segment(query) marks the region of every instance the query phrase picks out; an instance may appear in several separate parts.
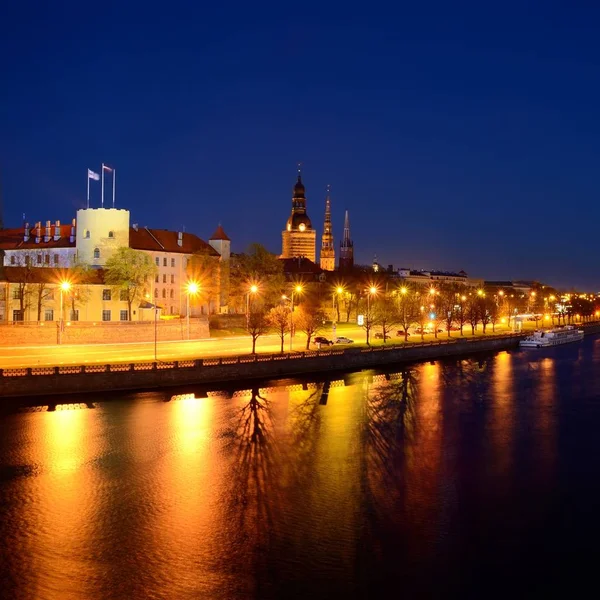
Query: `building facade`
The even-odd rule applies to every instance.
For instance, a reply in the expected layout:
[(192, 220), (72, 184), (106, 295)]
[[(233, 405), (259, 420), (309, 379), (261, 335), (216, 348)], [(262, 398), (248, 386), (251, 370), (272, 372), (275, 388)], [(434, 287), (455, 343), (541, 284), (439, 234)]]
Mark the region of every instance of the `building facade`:
[[(69, 292), (73, 320), (100, 321), (126, 320), (127, 303), (104, 283), (104, 268), (108, 259), (119, 247), (127, 247), (147, 253), (156, 267), (156, 276), (144, 286), (143, 297), (132, 312), (131, 320), (147, 320), (157, 306), (163, 315), (185, 315), (188, 304), (186, 285), (191, 279), (198, 283), (200, 291), (189, 303), (191, 315), (228, 312), (230, 241), (220, 225), (208, 243), (193, 234), (131, 225), (129, 210), (96, 208), (77, 210), (77, 218), (69, 225), (47, 221), (44, 228), (39, 221), (32, 229), (27, 222), (23, 229), (3, 230), (0, 245), (4, 252), (5, 279), (3, 289), (4, 304), (0, 301), (0, 322), (41, 320), (57, 320), (60, 308), (57, 304), (60, 281), (70, 281), (73, 287)], [(77, 284), (77, 275), (72, 269), (77, 266), (86, 268), (86, 284)], [(65, 306), (63, 312), (65, 320), (70, 317)]]
[(304, 257), (314, 262), (316, 261), (316, 231), (312, 228), (312, 224), (306, 210), (306, 202), (305, 187), (302, 182), (301, 174), (299, 173), (293, 189), (292, 204), (292, 211), (290, 216), (287, 221), (285, 230), (282, 233), (282, 248), (281, 259)]

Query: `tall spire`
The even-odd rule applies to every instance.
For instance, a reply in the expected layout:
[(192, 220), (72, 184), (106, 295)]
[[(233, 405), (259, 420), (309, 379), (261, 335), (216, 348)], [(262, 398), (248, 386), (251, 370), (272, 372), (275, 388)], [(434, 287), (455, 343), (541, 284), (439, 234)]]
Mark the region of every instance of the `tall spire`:
[(320, 266), (322, 270), (333, 271), (335, 268), (335, 255), (334, 244), (331, 221), (331, 210), (330, 191), (331, 187), (329, 184), (326, 189), (326, 197), (325, 210), (324, 227), (322, 237), (322, 242), (320, 258)]
[(353, 243), (350, 237), (350, 231), (349, 214), (346, 209), (345, 216), (343, 238), (340, 244), (340, 254), (339, 267), (341, 270), (350, 269), (354, 266)]

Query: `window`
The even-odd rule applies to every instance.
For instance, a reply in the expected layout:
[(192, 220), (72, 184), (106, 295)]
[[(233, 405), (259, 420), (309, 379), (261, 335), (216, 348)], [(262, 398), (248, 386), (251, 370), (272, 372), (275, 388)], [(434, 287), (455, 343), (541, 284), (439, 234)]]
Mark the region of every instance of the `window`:
[(159, 283), (159, 276), (158, 273), (155, 277), (155, 283)]
[(37, 257), (37, 264), (40, 265), (42, 264), (42, 254), (38, 254)]
[(44, 257), (44, 263), (49, 266), (50, 262), (50, 256), (51, 255), (47, 254)]
[(12, 265), (15, 265), (16, 261), (15, 256), (11, 256), (10, 260), (10, 264)]
[(170, 314), (173, 315), (174, 313), (174, 307), (172, 306), (170, 306)]
[(100, 257), (100, 252), (99, 248), (95, 248), (94, 251), (94, 259), (99, 259)]
[(90, 231), (86, 229), (84, 229), (83, 236), (84, 238), (89, 239), (90, 237)]
[(111, 299), (111, 290), (109, 289), (103, 289), (102, 299), (105, 301), (110, 301)]
[(12, 298), (15, 300), (19, 300), (21, 297), (21, 289), (17, 288), (15, 289), (13, 289), (13, 293)]
[(163, 266), (166, 267), (167, 265), (167, 259), (165, 256), (163, 259)]
[(58, 254), (54, 254), (53, 259), (55, 267), (59, 265), (59, 256)]
[(18, 321), (23, 321), (23, 319), (22, 314), (20, 310), (13, 310), (13, 321), (20, 322)]
[(162, 298), (166, 298), (166, 289), (163, 288), (162, 293)]
[(127, 301), (128, 299), (128, 290), (126, 289), (121, 289), (119, 293), (119, 300), (122, 301)]
[(174, 297), (174, 291), (172, 288), (170, 291), (170, 298), (173, 299)]
[(54, 290), (52, 289), (48, 289), (45, 294), (45, 299), (48, 300), (54, 300)]
[(160, 264), (160, 260), (158, 256), (157, 258), (156, 256), (155, 261), (156, 266), (159, 266)]
[(157, 298), (158, 298), (159, 294), (158, 289), (155, 289), (154, 292), (154, 297)]
[(164, 284), (165, 283), (167, 282), (167, 278), (166, 274), (163, 274), (162, 280)]
[(171, 267), (175, 267), (175, 258), (171, 258)]
[(128, 321), (128, 310), (120, 310), (120, 320), (123, 321)]
[(103, 310), (102, 313), (102, 321), (111, 321), (111, 310)]
[(44, 320), (47, 321), (52, 321), (54, 320), (53, 313), (53, 309), (45, 309), (44, 316)]
[(174, 284), (175, 282), (175, 275), (173, 274), (171, 274), (171, 284)]
[(108, 237), (110, 238), (114, 238), (114, 233), (113, 231), (109, 231), (108, 233)]
[(79, 310), (77, 309), (70, 311), (70, 320), (73, 321), (79, 321)]
[(30, 257), (31, 256), (27, 255), (25, 257), (25, 265), (27, 265), (27, 267), (30, 263)]

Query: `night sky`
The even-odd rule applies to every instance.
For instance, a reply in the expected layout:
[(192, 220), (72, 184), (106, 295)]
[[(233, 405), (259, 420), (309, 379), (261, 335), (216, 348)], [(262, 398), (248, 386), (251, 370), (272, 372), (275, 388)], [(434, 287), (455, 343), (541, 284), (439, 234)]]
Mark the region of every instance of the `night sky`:
[[(101, 161), (117, 168), (117, 207), (130, 208), (133, 222), (152, 227), (191, 231), (206, 239), (221, 221), (237, 252), (256, 240), (275, 252), (281, 251), (281, 231), (289, 214), (297, 161), (302, 161), (308, 212), (321, 238), (326, 184), (332, 185), (332, 207), (337, 250), (345, 211), (349, 209), (357, 262), (371, 263), (375, 253), (383, 266), (465, 270), (472, 276), (490, 279), (537, 279), (553, 284), (600, 290), (597, 232), (599, 219), (600, 111), (600, 7), (590, 2), (453, 3), (429, 1), (403, 5), (351, 4), (303, 3), (55, 3), (5, 2), (0, 10), (0, 173), (3, 185), (5, 226), (21, 226), (23, 211), (29, 221), (70, 220), (85, 203), (87, 167), (99, 171)], [(100, 187), (93, 187), (92, 206), (99, 206)]]

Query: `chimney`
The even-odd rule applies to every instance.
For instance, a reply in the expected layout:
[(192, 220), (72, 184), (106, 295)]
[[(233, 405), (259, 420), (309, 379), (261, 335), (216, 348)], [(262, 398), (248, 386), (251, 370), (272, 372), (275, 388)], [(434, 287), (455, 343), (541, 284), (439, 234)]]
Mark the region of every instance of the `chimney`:
[(76, 227), (76, 219), (72, 219), (71, 231), (70, 236), (70, 243), (72, 243), (75, 241)]
[(46, 227), (44, 239), (44, 242), (48, 242), (52, 236), (51, 229), (51, 221), (47, 220), (46, 223)]
[(177, 242), (179, 247), (182, 247), (183, 243), (183, 232), (178, 232), (178, 240)]
[(30, 236), (30, 232), (29, 223), (27, 222), (25, 223), (24, 232), (24, 241), (26, 242), (29, 240)]
[(132, 226), (134, 230), (135, 231), (137, 232), (138, 231), (138, 227), (139, 227), (137, 223), (134, 223)]
[(36, 244), (40, 242), (41, 238), (41, 222), (37, 222), (36, 225), (36, 235), (35, 242)]
[(60, 232), (60, 221), (58, 220), (55, 221), (55, 226), (54, 241), (58, 241), (60, 238), (61, 237)]

